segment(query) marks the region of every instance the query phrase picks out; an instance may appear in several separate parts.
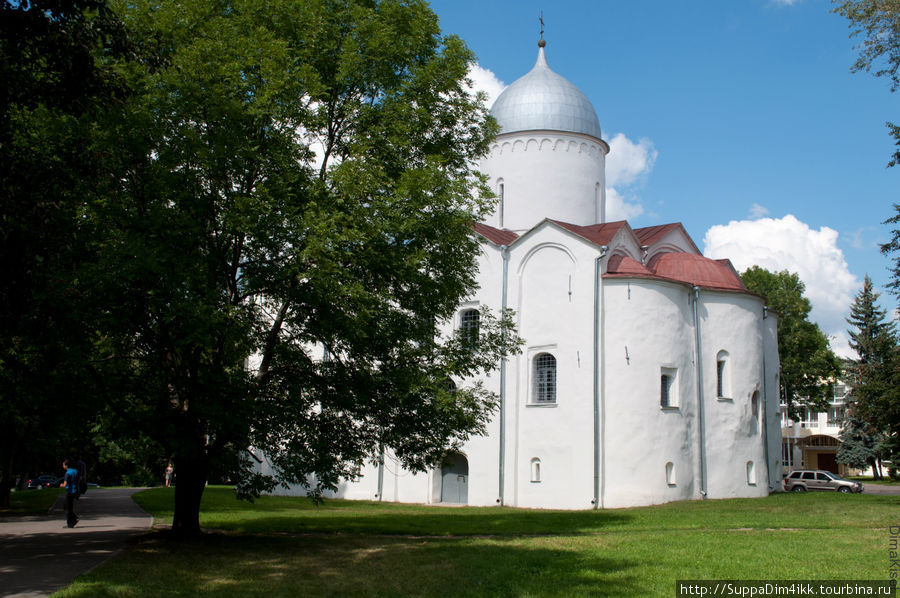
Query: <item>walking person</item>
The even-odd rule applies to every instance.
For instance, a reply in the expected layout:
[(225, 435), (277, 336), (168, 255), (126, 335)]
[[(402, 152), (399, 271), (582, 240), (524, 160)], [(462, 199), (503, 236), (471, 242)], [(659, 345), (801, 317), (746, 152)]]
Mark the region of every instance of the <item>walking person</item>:
[(173, 465), (170, 461), (165, 471), (165, 487), (169, 487), (173, 485), (174, 479), (174, 470)]
[(78, 481), (79, 473), (75, 461), (68, 459), (62, 463), (65, 470), (66, 469), (64, 480), (66, 507), (67, 527), (74, 528), (79, 520), (74, 509), (75, 501), (78, 496)]

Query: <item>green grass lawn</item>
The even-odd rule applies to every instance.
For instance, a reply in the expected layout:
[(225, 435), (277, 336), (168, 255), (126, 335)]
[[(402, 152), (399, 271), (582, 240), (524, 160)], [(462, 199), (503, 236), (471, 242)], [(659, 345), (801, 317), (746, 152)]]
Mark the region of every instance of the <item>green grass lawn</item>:
[[(205, 492), (201, 524), (214, 531), (195, 541), (179, 543), (158, 532), (150, 534), (119, 557), (78, 580), (57, 596), (672, 596), (676, 579), (886, 579), (888, 567), (888, 525), (900, 525), (900, 497), (832, 494), (779, 494), (767, 498), (675, 503), (652, 507), (598, 511), (536, 511), (501, 508), (445, 508), (333, 500), (317, 507), (305, 499), (266, 496), (252, 505), (236, 501), (228, 488), (210, 488)], [(154, 489), (135, 495), (139, 503), (163, 524), (171, 518), (172, 489)]]
[(46, 514), (63, 490), (59, 488), (46, 488), (39, 490), (29, 490), (15, 491), (10, 494), (10, 507), (7, 509), (0, 509), (0, 517), (30, 515), (37, 515)]

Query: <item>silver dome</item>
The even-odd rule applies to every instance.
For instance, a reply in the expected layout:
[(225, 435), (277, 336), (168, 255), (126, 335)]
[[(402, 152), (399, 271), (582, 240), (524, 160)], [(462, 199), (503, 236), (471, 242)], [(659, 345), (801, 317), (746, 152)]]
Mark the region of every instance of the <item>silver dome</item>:
[(499, 123), (502, 133), (507, 133), (532, 130), (551, 130), (581, 133), (601, 139), (601, 130), (595, 110), (585, 95), (569, 81), (551, 70), (547, 64), (543, 47), (540, 47), (536, 64), (531, 71), (514, 82), (497, 98), (491, 110), (492, 114)]

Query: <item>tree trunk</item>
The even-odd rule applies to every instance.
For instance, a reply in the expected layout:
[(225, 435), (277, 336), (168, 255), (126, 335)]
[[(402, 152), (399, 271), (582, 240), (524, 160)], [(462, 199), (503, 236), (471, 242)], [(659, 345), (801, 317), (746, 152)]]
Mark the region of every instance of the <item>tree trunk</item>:
[(875, 458), (870, 458), (866, 460), (870, 466), (872, 470), (873, 474), (873, 480), (880, 480), (881, 478), (877, 465)]
[(175, 506), (172, 527), (173, 534), (180, 536), (192, 536), (199, 535), (201, 531), (199, 520), (200, 505), (207, 478), (208, 469), (205, 459), (189, 458), (177, 458), (173, 460), (175, 477)]
[(10, 508), (11, 490), (15, 483), (13, 471), (14, 467), (14, 460), (10, 451), (9, 458), (4, 460), (3, 466), (0, 469), (0, 508)]

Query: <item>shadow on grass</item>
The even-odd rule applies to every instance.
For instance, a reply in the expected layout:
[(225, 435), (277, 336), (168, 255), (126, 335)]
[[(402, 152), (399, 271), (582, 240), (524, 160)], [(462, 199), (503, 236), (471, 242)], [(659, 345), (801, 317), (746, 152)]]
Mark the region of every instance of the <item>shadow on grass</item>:
[(371, 534), (433, 537), (438, 536), (511, 536), (578, 535), (598, 532), (605, 528), (626, 523), (632, 518), (624, 513), (602, 512), (543, 512), (539, 513), (506, 509), (460, 509), (450, 513), (441, 509), (431, 508), (424, 512), (411, 510), (395, 513), (385, 512), (336, 514), (326, 511), (308, 515), (303, 513), (290, 515), (258, 514), (252, 519), (244, 518), (231, 521), (227, 519), (215, 520), (215, 527), (245, 533), (266, 533)]
[[(251, 504), (236, 500), (232, 490), (225, 488), (209, 488), (205, 491), (201, 512), (201, 526), (250, 533), (333, 533), (429, 536), (525, 535), (575, 535), (596, 532), (611, 526), (620, 526), (629, 522), (633, 515), (622, 511), (568, 511), (530, 510), (500, 507), (467, 507), (457, 508), (362, 501), (333, 500), (316, 505), (310, 499), (299, 497), (263, 497)], [(135, 500), (162, 523), (170, 521), (173, 496), (170, 490), (153, 489), (136, 495)]]
[(568, 549), (556, 539), (474, 538), (414, 539), (354, 536), (280, 538), (276, 537), (211, 535), (189, 542), (176, 542), (157, 533), (114, 561), (81, 578), (60, 595), (70, 597), (126, 595), (136, 597), (166, 595), (217, 596), (299, 596), (316, 595), (343, 596), (645, 596), (653, 592), (643, 584), (637, 563), (612, 556)]
[[(892, 520), (900, 503), (900, 496), (843, 495), (838, 493), (801, 495), (785, 493), (762, 498), (675, 502), (662, 505), (627, 509), (568, 511), (536, 510), (494, 507), (471, 507), (457, 508), (363, 501), (331, 500), (317, 506), (307, 497), (266, 496), (251, 504), (237, 500), (231, 488), (211, 487), (205, 491), (201, 513), (201, 526), (248, 533), (373, 534), (418, 536), (452, 536), (579, 535), (610, 531), (649, 531), (689, 529), (778, 528), (832, 529), (883, 527), (885, 521)], [(138, 494), (134, 498), (160, 522), (168, 523), (172, 517), (173, 494), (171, 489), (155, 489)]]

